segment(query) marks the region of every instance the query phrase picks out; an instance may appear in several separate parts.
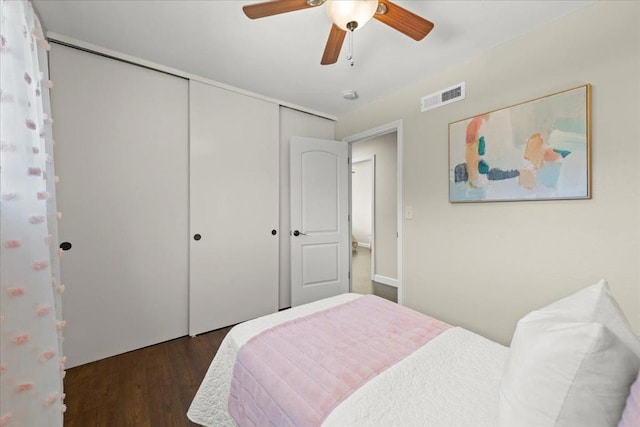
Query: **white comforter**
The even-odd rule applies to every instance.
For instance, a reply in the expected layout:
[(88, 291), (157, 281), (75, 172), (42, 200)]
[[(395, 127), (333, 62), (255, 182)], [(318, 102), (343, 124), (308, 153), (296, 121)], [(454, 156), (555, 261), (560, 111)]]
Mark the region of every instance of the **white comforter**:
[[(322, 426), (403, 426), (468, 427), (495, 426), (497, 422), (498, 394), (499, 382), (508, 353), (507, 348), (462, 328), (451, 328), (432, 340), (428, 344), (368, 382), (335, 408)], [(192, 403), (187, 415), (193, 422), (207, 426), (236, 426), (228, 412), (227, 407), (233, 368), (238, 349), (253, 336), (282, 322), (309, 314), (358, 298), (358, 294), (344, 294), (253, 320), (234, 327), (224, 339)]]

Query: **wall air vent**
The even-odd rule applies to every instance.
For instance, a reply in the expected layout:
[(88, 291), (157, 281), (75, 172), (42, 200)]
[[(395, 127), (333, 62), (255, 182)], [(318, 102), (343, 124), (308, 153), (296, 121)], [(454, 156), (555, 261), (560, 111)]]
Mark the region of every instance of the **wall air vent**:
[(421, 99), (421, 111), (424, 112), (430, 110), (455, 102), (465, 99), (465, 82), (461, 82), (461, 83), (426, 96)]

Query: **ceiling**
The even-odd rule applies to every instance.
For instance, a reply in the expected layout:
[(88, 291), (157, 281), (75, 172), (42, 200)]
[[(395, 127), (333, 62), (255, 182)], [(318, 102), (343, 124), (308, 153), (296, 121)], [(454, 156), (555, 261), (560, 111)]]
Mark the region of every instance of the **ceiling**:
[[(435, 23), (435, 29), (424, 39), (418, 43), (374, 19), (354, 33), (354, 54), (355, 64), (352, 68), (346, 59), (347, 38), (338, 63), (321, 67), (320, 62), (331, 24), (323, 6), (255, 20), (248, 19), (242, 12), (242, 6), (256, 1), (171, 1), (33, 0), (45, 30), (144, 59), (330, 115), (337, 116), (427, 76), (528, 32), (541, 25), (593, 3), (579, 0), (559, 1), (550, 0), (536, 1), (394, 1), (399, 5)], [(360, 97), (356, 100), (344, 100), (341, 94), (346, 90), (355, 90)]]

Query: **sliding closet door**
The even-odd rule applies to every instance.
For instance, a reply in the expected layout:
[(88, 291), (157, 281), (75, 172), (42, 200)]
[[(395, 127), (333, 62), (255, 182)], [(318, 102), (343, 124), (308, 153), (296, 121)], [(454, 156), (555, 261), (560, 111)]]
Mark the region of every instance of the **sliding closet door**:
[(278, 105), (202, 83), (190, 81), (190, 293), (189, 332), (193, 335), (230, 325), (276, 311), (278, 307), (279, 173), (278, 162), (279, 154)]
[(180, 78), (71, 48), (54, 44), (51, 53), (51, 77), (55, 85), (52, 90), (56, 167), (60, 182), (57, 188), (58, 206), (63, 215), (60, 224), (60, 241), (73, 244), (61, 259), (62, 278), (67, 290), (63, 298), (63, 316), (67, 321), (64, 346), (70, 367), (185, 335), (188, 329), (188, 82)]

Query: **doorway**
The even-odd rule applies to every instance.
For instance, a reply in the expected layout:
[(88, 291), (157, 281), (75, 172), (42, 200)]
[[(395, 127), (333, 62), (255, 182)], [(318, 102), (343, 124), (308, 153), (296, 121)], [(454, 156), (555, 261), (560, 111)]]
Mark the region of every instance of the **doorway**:
[[(353, 149), (353, 159), (351, 163), (351, 219), (352, 241), (351, 289), (353, 293), (368, 294), (375, 293), (373, 286), (373, 281), (375, 269), (374, 263), (375, 257), (373, 253), (375, 246), (374, 226), (375, 222), (375, 154), (362, 157), (358, 157), (358, 150)], [(361, 144), (366, 144), (366, 141), (354, 143), (354, 148)]]
[[(361, 248), (373, 249), (374, 238), (375, 208), (375, 154), (364, 157), (358, 157), (354, 149), (351, 171), (351, 205), (353, 250), (356, 251)], [(375, 270), (373, 267), (371, 270), (372, 275)], [(357, 144), (362, 144), (366, 142), (360, 142)]]
[(402, 229), (402, 135), (401, 122), (394, 122), (344, 139), (350, 145), (350, 155), (352, 159), (350, 203), (351, 207), (351, 229), (353, 241), (353, 248), (351, 256), (351, 291), (359, 293), (371, 293), (397, 302), (402, 303)]

